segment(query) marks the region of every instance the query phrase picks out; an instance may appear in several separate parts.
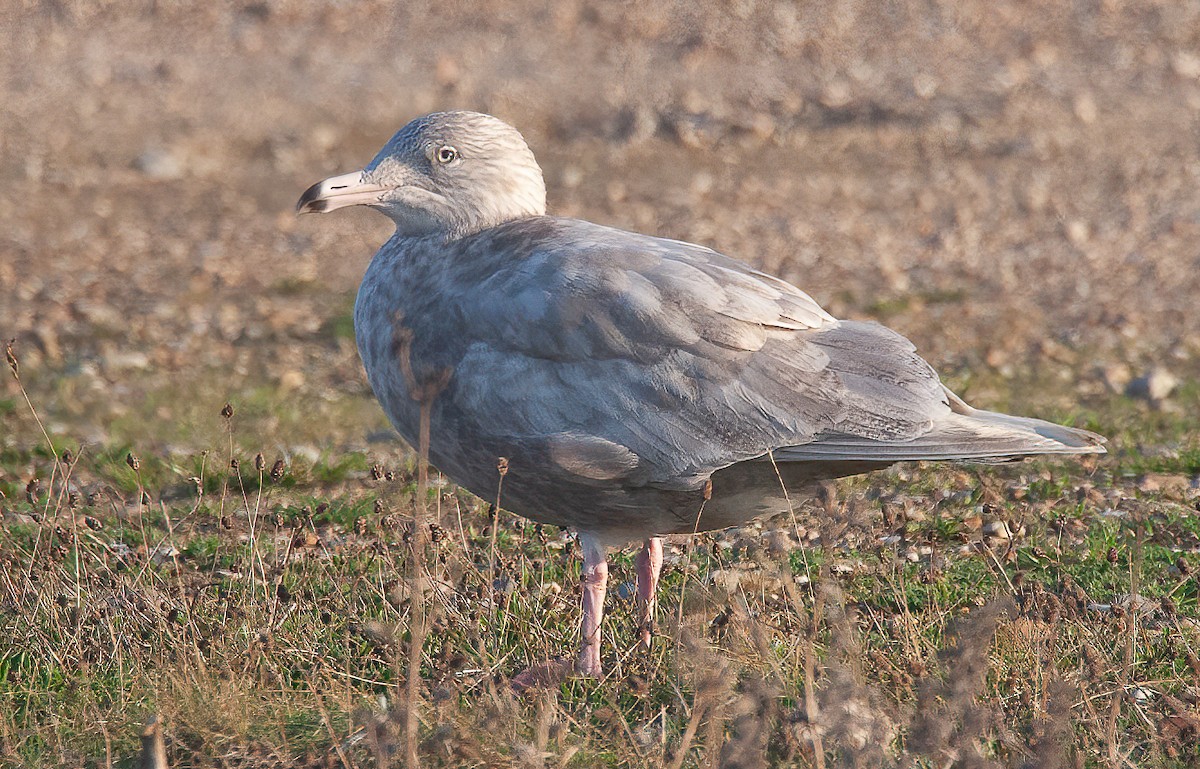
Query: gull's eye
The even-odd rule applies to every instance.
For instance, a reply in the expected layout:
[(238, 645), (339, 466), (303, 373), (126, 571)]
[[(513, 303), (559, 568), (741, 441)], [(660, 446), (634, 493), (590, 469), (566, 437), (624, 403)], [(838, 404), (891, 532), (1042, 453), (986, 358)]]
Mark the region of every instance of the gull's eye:
[(458, 158), (458, 151), (452, 147), (447, 145), (440, 147), (437, 151), (436, 156), (438, 161), (443, 164), (447, 164)]

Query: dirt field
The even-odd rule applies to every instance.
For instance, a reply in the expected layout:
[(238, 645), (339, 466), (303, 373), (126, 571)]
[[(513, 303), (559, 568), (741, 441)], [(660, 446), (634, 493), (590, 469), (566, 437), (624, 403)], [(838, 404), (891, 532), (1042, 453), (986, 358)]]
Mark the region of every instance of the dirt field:
[(497, 113), (524, 131), (545, 169), (552, 211), (711, 245), (796, 281), (837, 314), (882, 318), (908, 335), (950, 377), (986, 369), (1008, 376), (1033, 370), (1070, 379), (1074, 397), (1099, 391), (1105, 367), (1117, 384), (1158, 364), (1182, 379), (1200, 367), (1200, 249), (1200, 17), (1184, 3), (1005, 3), (820, 3), (798, 9), (767, 3), (699, 11), (683, 3), (658, 9), (563, 3), (550, 10), (508, 1), (476, 12), (441, 3), (398, 8), (382, 3), (151, 4), (133, 12), (121, 4), (48, 2), (5, 11), (0, 171), (8, 189), (0, 216), (0, 318), (33, 360), (77, 376), (76, 389), (104, 395), (92, 423), (102, 429), (125, 398), (201, 376), (338, 389), (361, 376), (347, 344), (333, 349), (322, 329), (345, 311), (366, 261), (388, 232), (382, 219), (360, 210), (317, 222), (292, 216), (297, 194), (318, 177), (360, 167), (399, 126), (422, 112), (459, 106)]
[[(1114, 455), (1099, 466), (924, 476), (923, 502), (970, 491), (950, 513), (969, 517), (991, 483), (1012, 514), (1043, 526), (1035, 549), (1049, 547), (1048, 508), (1028, 507), (1011, 489), (1049, 482), (1083, 522), (1130, 502), (1133, 518), (1176, 542), (1144, 579), (1195, 617), (1196, 503), (1200, 481), (1200, 4), (1175, 0), (857, 2), (667, 4), (501, 1), (489, 4), (360, 2), (138, 3), (8, 0), (0, 12), (0, 334), (14, 339), (23, 383), (55, 444), (51, 452), (8, 372), (0, 389), (0, 503), (7, 526), (46, 526), (26, 485), (36, 476), (53, 490), (52, 459), (65, 446), (83, 449), (79, 488), (105, 488), (121, 521), (144, 485), (121, 466), (129, 449), (146, 461), (146, 489), (171, 511), (200, 451), (258, 452), (309, 468), (299, 488), (275, 498), (288, 511), (335, 499), (358, 511), (371, 462), (412, 463), (370, 397), (353, 344), (349, 307), (366, 262), (390, 232), (383, 218), (361, 210), (296, 219), (293, 204), (312, 181), (361, 167), (408, 119), (432, 110), (463, 107), (498, 114), (523, 132), (544, 168), (551, 212), (709, 245), (797, 283), (837, 316), (879, 319), (910, 337), (953, 387), (976, 405), (1071, 421), (1109, 433)], [(1175, 632), (1163, 621), (1162, 687), (1128, 678), (1135, 662), (1118, 643), (1103, 696), (1124, 703), (1144, 688), (1157, 699), (1123, 706), (1073, 696), (1079, 762), (1116, 766), (1196, 760), (1200, 694), (1183, 650), (1198, 648), (1194, 624)], [(633, 739), (645, 702), (624, 700), (608, 685), (563, 695), (567, 716), (529, 737), (513, 703), (495, 706), (513, 743), (540, 745), (536, 761), (518, 748), (436, 761), (650, 765), (680, 749), (689, 715), (659, 725), (663, 754)], [(239, 727), (201, 724), (200, 707), (171, 709), (172, 758), (186, 763), (253, 763), (267, 744), (281, 757), (386, 763), (382, 755), (348, 757), (330, 747), (352, 731), (372, 687), (349, 688), (303, 750)], [(108, 737), (33, 723), (53, 712), (86, 724), (93, 706), (48, 706), (28, 677), (0, 692), (21, 711), (0, 732), (0, 763), (103, 764)], [(5, 633), (15, 644), (30, 617), (17, 599), (40, 551), (15, 529), (6, 535)], [(687, 762), (749, 766), (720, 745), (748, 729), (732, 705), (712, 727), (716, 705), (687, 712), (707, 713)], [(164, 679), (150, 676), (130, 702), (94, 704), (121, 734), (159, 703)], [(1084, 522), (1077, 541), (1093, 554), (1152, 542), (1152, 533)], [(1005, 566), (983, 559), (989, 577), (951, 607), (1019, 592)], [(821, 762), (811, 733), (793, 730), (806, 748), (789, 753), (764, 736), (756, 760)], [(888, 702), (908, 708), (926, 695), (911, 680), (878, 682)], [(1092, 601), (1138, 592), (1133, 559)], [(803, 697), (808, 644), (787, 685), (754, 701)], [(921, 725), (869, 734), (907, 756)], [(1019, 749), (993, 748), (985, 760), (1015, 765), (1037, 753), (1023, 731)], [(876, 518), (890, 514), (878, 488), (863, 480), (846, 491), (867, 495)], [(946, 614), (918, 658), (939, 659)], [(702, 673), (691, 671), (687, 702), (702, 702)], [(237, 436), (218, 412), (227, 400), (238, 409)], [(816, 677), (835, 692), (839, 673), (820, 667)], [(605, 728), (627, 746), (604, 749)], [(997, 735), (1020, 720), (1006, 709)], [(1044, 584), (1062, 599), (1058, 572)], [(569, 627), (543, 644), (569, 643)]]

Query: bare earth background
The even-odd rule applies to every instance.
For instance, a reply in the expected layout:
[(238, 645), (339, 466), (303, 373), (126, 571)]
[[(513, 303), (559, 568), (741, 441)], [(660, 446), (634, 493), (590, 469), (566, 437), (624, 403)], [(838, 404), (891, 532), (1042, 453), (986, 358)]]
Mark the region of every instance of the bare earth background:
[[(292, 209), (302, 189), (325, 176), (360, 168), (397, 128), (427, 111), (461, 107), (497, 114), (522, 131), (545, 169), (551, 212), (711, 246), (797, 283), (837, 316), (879, 319), (910, 337), (952, 386), (976, 405), (1119, 429), (1112, 448), (1130, 481), (1145, 466), (1127, 457), (1176, 458), (1196, 445), (1200, 336), (1200, 3), (1175, 0), (858, 2), (603, 3), (502, 0), (473, 7), (452, 2), (94, 2), (10, 0), (0, 7), (0, 338), (15, 338), (23, 380), (51, 435), (86, 446), (136, 446), (144, 455), (183, 457), (226, 441), (221, 404), (237, 405), (242, 441), (295, 463), (350, 450), (402, 458), (360, 372), (349, 315), (355, 289), (370, 256), (390, 232), (384, 219), (361, 209), (297, 220)], [(0, 489), (13, 498), (45, 466), (25, 451), (42, 438), (8, 375), (0, 387)], [(1197, 462), (1169, 465), (1182, 503), (1195, 498)]]
[[(524, 132), (545, 169), (552, 211), (712, 246), (797, 282), (837, 315), (880, 318), (904, 333), (948, 376), (997, 371), (1003, 378), (1033, 372), (1069, 380), (1071, 399), (1098, 393), (1108, 378), (1118, 388), (1157, 364), (1182, 379), (1200, 368), (1200, 12), (1193, 3), (990, 3), (738, 3), (720, 7), (499, 3), (475, 11), (452, 4), (324, 3), (19, 3), (2, 11), (0, 157), (5, 202), (0, 213), (0, 312), (5, 336), (19, 339), (26, 360), (66, 374), (72, 397), (44, 404), (51, 417), (73, 422), (83, 413), (98, 438), (123, 412), (143, 409), (147, 392), (215, 381), (230, 389), (261, 383), (339, 398), (366, 395), (345, 322), (359, 276), (388, 229), (382, 218), (363, 211), (297, 221), (291, 211), (300, 191), (323, 176), (360, 167), (409, 118), (440, 108), (470, 108), (499, 114)], [(177, 425), (183, 408), (160, 403), (148, 418)]]

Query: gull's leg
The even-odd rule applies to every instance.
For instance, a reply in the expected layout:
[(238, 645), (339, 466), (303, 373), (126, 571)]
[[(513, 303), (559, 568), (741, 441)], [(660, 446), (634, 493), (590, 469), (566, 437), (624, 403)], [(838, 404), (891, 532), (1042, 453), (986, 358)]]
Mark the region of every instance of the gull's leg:
[(581, 647), (578, 658), (573, 665), (569, 660), (559, 659), (535, 664), (512, 678), (510, 683), (513, 690), (519, 693), (535, 687), (556, 686), (573, 673), (590, 677), (598, 677), (602, 671), (600, 656), (600, 639), (608, 572), (605, 545), (588, 535), (581, 533), (579, 537), (584, 560), (581, 582), (582, 586), (582, 604)]
[(594, 678), (602, 673), (600, 657), (600, 640), (608, 573), (605, 547), (589, 535), (581, 533), (579, 537), (583, 553), (582, 592), (581, 648), (576, 667), (577, 674)]
[(645, 540), (643, 548), (636, 558), (637, 584), (637, 592), (640, 611), (639, 625), (642, 643), (646, 648), (650, 648), (657, 602), (656, 593), (663, 562), (662, 538), (653, 537)]

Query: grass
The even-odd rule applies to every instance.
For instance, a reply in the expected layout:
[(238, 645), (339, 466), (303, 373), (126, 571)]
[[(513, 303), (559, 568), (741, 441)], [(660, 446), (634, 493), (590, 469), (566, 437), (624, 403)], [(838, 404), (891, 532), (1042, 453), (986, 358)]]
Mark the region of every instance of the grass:
[[(451, 486), (434, 486), (425, 495), (429, 536), (413, 538), (418, 490), (414, 460), (399, 447), (351, 448), (301, 456), (276, 449), (291, 423), (273, 420), (275, 435), (260, 432), (274, 406), (269, 393), (248, 387), (232, 418), (222, 417), (218, 398), (189, 438), (209, 441), (190, 451), (147, 449), (130, 428), (102, 446), (79, 446), (63, 434), (39, 440), (33, 414), (18, 397), (5, 422), (18, 425), (0, 446), (0, 764), (15, 766), (132, 766), (138, 753), (138, 726), (152, 713), (163, 714), (172, 766), (383, 765), (403, 763), (412, 618), (411, 542), (425, 539), (424, 640), (418, 666), (419, 755), (426, 766), (1190, 766), (1200, 754), (1200, 590), (1200, 509), (1191, 484), (1200, 447), (1186, 426), (1200, 399), (1194, 387), (1179, 396), (1177, 413), (1155, 411), (1125, 398), (1109, 398), (1078, 417), (1113, 437), (1114, 455), (1099, 462), (1032, 462), (1001, 466), (908, 466), (844, 482), (824, 502), (806, 501), (790, 519), (670, 545), (660, 598), (660, 633), (650, 653), (636, 650), (632, 553), (614, 555), (604, 642), (607, 677), (516, 698), (505, 680), (531, 663), (570, 652), (576, 643), (579, 550), (569, 533), (501, 513)], [(493, 579), (488, 566), (493, 528), (499, 556)]]

